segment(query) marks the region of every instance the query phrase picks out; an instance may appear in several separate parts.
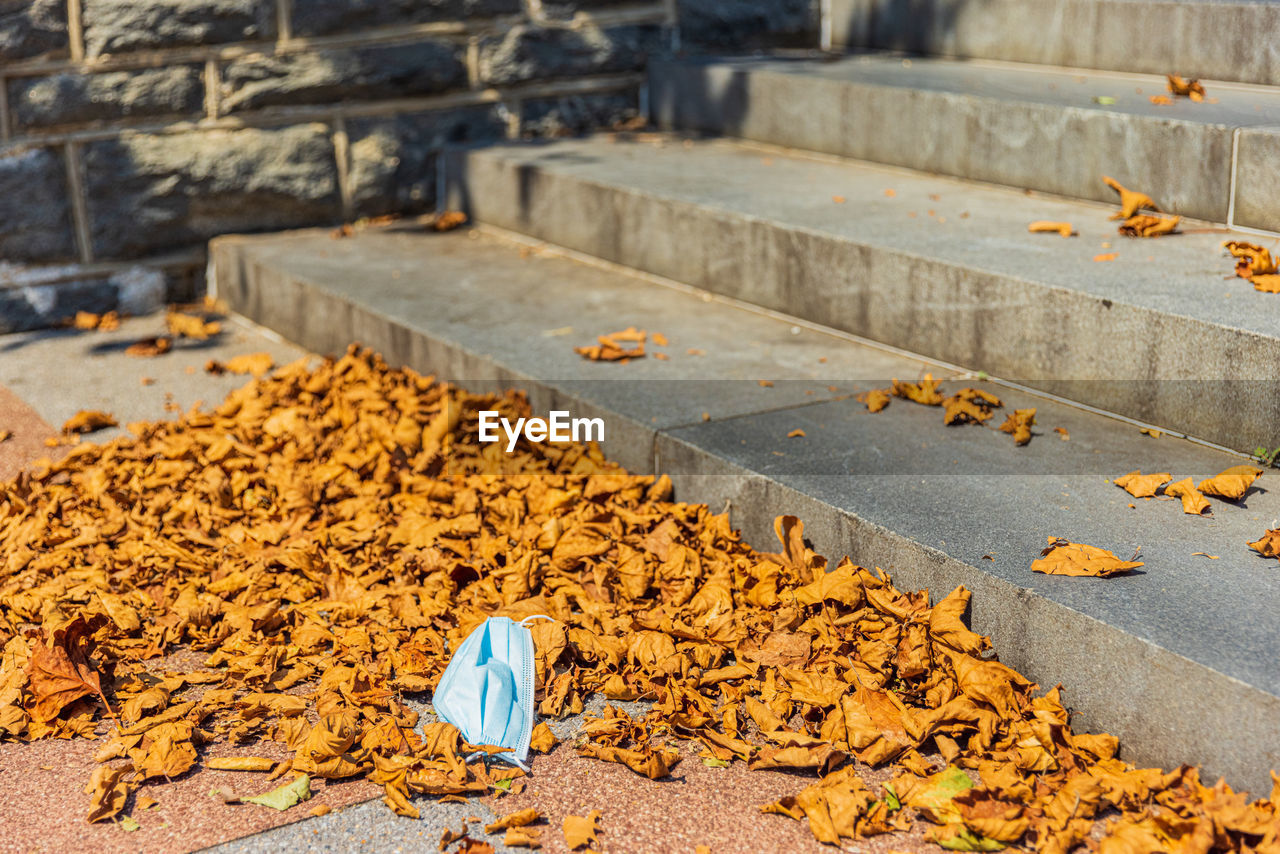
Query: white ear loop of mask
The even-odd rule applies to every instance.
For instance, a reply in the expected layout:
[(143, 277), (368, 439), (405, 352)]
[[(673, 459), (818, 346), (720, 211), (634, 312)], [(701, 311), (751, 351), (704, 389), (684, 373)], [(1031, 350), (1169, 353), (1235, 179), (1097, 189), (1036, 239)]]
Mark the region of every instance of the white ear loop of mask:
[(526, 623), (532, 620), (543, 619), (552, 622), (560, 622), (547, 615), (541, 614), (529, 615), (517, 624), (523, 628), (527, 628)]

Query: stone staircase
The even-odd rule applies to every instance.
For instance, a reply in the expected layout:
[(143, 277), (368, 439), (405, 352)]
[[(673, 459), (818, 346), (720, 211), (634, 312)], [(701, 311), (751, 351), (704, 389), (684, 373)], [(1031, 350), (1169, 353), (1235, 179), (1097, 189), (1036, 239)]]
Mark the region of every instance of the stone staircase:
[[(1280, 496), (1264, 478), (1242, 506), (1216, 503), (1211, 518), (1184, 515), (1177, 501), (1135, 500), (1108, 481), (1135, 469), (1201, 478), (1236, 464), (1257, 445), (1279, 443), (1280, 296), (1256, 292), (1219, 248), (1225, 238), (1256, 239), (1224, 225), (1272, 228), (1280, 210), (1267, 193), (1280, 109), (1264, 59), (1227, 67), (1187, 46), (1184, 67), (1164, 69), (1143, 36), (1127, 54), (1100, 37), (1075, 57), (1058, 53), (1047, 20), (1075, 34), (1077, 19), (1159, 36), (1157, 6), (1177, 20), (1216, 19), (1227, 33), (1280, 4), (1131, 2), (922, 2), (909, 20), (892, 3), (833, 1), (829, 36), (837, 46), (922, 50), (978, 62), (883, 53), (667, 60), (650, 67), (649, 105), (660, 132), (453, 150), (441, 165), (449, 203), (467, 208), (478, 227), (441, 236), (406, 224), (334, 239), (327, 230), (216, 239), (210, 248), (217, 291), (237, 310), (313, 351), (336, 352), (359, 340), (398, 362), (474, 388), (515, 385), (529, 390), (533, 407), (606, 418), (606, 452), (634, 470), (668, 472), (682, 499), (725, 506), (753, 544), (773, 549), (772, 517), (795, 513), (820, 552), (883, 567), (908, 587), (974, 589), (972, 627), (992, 635), (1001, 658), (1046, 686), (1061, 682), (1082, 726), (1117, 733), (1136, 763), (1202, 763), (1208, 773), (1263, 793), (1280, 758), (1280, 573), (1245, 545), (1278, 523)], [(999, 431), (943, 426), (940, 411), (899, 401), (872, 416), (854, 395), (926, 373), (996, 392), (1009, 408), (1037, 407), (1037, 437), (1021, 449)], [(1028, 569), (1049, 535), (1141, 555), (1141, 572), (1107, 580), (1038, 576)], [(1146, 192), (1183, 219), (1183, 234), (1151, 241), (1120, 238), (1099, 172)], [(665, 334), (670, 358), (606, 364), (582, 360), (572, 347), (629, 324)], [(1164, 70), (1231, 77), (1242, 84), (1205, 83), (1216, 103), (1154, 105)], [(1078, 237), (1027, 233), (1031, 220), (1069, 220)], [(1014, 65), (1013, 61), (1098, 63), (1105, 71)], [(984, 39), (996, 25), (1035, 39)]]

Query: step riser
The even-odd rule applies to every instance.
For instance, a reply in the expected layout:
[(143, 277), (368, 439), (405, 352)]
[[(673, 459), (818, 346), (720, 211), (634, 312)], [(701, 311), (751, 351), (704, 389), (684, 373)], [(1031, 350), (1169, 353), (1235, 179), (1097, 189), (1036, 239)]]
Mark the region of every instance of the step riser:
[[(1026, 280), (965, 267), (621, 187), (605, 186), (512, 163), (494, 152), (459, 152), (450, 174), (465, 175), (473, 214), (481, 220), (591, 255), (948, 362), (1010, 378), (1042, 390), (1246, 452), (1273, 437), (1280, 418), (1280, 388), (1273, 380), (1280, 357), (1280, 341), (1248, 332), (1044, 286)], [(1217, 380), (1185, 380), (1196, 374)], [(1189, 363), (1188, 341), (1197, 351)], [(1241, 385), (1253, 390), (1242, 400)]]
[[(881, 86), (764, 71), (747, 72), (728, 66), (663, 62), (650, 67), (652, 114), (663, 128), (709, 132), (980, 181), (1110, 203), (1117, 197), (1099, 178), (1115, 172), (1133, 184), (1137, 177), (1168, 211), (1215, 222), (1227, 221), (1231, 183), (1232, 128), (1089, 109), (1078, 109), (892, 86)], [(1266, 228), (1276, 220), (1267, 208), (1250, 199), (1235, 219), (1240, 224)], [(1268, 175), (1273, 161), (1280, 167), (1280, 146), (1254, 146), (1247, 151), (1261, 162), (1249, 170)]]
[(1268, 3), (1191, 2), (1108, 0), (936, 0), (906, 3), (895, 0), (831, 0), (832, 45), (894, 49), (944, 56), (989, 59), (1156, 74), (1175, 73), (1187, 76), (1273, 85), (1280, 83), (1280, 51), (1267, 35), (1280, 31), (1280, 6)]
[(210, 249), (219, 295), (239, 312), (318, 352), (340, 352), (356, 340), (382, 353), (391, 364), (402, 364), (445, 378), (466, 377), (469, 387), (511, 383), (527, 390), (536, 408), (555, 403), (583, 412), (607, 414), (611, 423), (629, 421), (625, 441), (608, 447), (608, 453), (636, 471), (673, 471), (679, 499), (722, 507), (730, 500), (731, 520), (758, 549), (774, 550), (773, 518), (780, 513), (798, 514), (806, 523), (806, 535), (820, 551), (833, 557), (851, 553), (861, 564), (885, 567), (905, 589), (930, 588), (937, 596), (962, 583), (974, 592), (971, 627), (992, 637), (1002, 659), (1046, 687), (1062, 682), (1079, 726), (1109, 731), (1121, 738), (1129, 761), (1173, 767), (1185, 761), (1203, 764), (1209, 779), (1226, 773), (1234, 783), (1262, 792), (1269, 786), (1268, 769), (1280, 765), (1280, 699), (980, 570), (769, 477), (750, 473), (684, 439), (693, 428), (656, 429), (603, 409), (543, 377), (531, 376), (519, 366), (471, 350), (428, 328), (419, 328), (256, 259), (252, 241), (233, 237), (216, 240)]

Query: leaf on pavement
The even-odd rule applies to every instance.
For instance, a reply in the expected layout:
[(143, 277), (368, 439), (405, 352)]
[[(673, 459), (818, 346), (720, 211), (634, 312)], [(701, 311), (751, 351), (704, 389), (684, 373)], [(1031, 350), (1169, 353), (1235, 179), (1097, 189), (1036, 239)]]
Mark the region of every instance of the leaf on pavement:
[(1249, 546), (1263, 556), (1280, 559), (1280, 528), (1268, 530), (1258, 541), (1249, 543)]
[(1035, 408), (1019, 409), (1008, 415), (1005, 422), (1001, 425), (1000, 430), (1013, 435), (1016, 445), (1023, 446), (1029, 443), (1032, 438), (1031, 426), (1035, 424), (1036, 407)]
[(1205, 89), (1198, 79), (1185, 79), (1180, 76), (1172, 74), (1166, 74), (1168, 91), (1175, 96), (1182, 97), (1187, 97), (1196, 102), (1202, 102), (1205, 97)]
[(567, 815), (563, 822), (562, 829), (566, 845), (570, 850), (574, 850), (595, 845), (598, 839), (598, 835), (603, 832), (599, 824), (602, 813), (598, 810), (593, 810), (585, 817)]
[(1124, 220), (1118, 228), (1120, 234), (1131, 237), (1154, 238), (1174, 233), (1181, 220), (1181, 216), (1173, 216), (1165, 217), (1142, 214), (1136, 214)]
[(268, 758), (260, 757), (221, 757), (210, 759), (205, 763), (205, 767), (214, 770), (223, 770), (257, 772), (263, 772), (270, 771), (276, 765), (276, 761)]
[(1143, 566), (1143, 562), (1122, 560), (1110, 551), (1090, 545), (1073, 543), (1061, 538), (1049, 537), (1049, 546), (1043, 550), (1040, 558), (1034, 560), (1031, 567), (1033, 571), (1048, 574), (1081, 577), (1110, 577)]
[(63, 434), (85, 434), (111, 427), (118, 426), (115, 418), (107, 413), (95, 410), (81, 410), (65, 422), (62, 428)]
[(1191, 477), (1189, 477), (1165, 487), (1164, 494), (1181, 498), (1184, 513), (1195, 515), (1200, 515), (1210, 509), (1210, 504), (1200, 491), (1192, 483)]
[(1201, 481), (1197, 486), (1198, 490), (1204, 494), (1232, 501), (1240, 501), (1247, 493), (1251, 484), (1264, 473), (1262, 469), (1247, 465), (1237, 465), (1229, 468), (1215, 476)]
[(274, 361), (270, 354), (263, 352), (245, 354), (231, 358), (221, 365), (226, 372), (237, 374), (247, 374), (257, 378), (262, 377), (271, 371), (274, 366)]
[(1144, 193), (1127, 189), (1109, 176), (1103, 176), (1102, 180), (1109, 187), (1118, 193), (1122, 210), (1116, 214), (1112, 215), (1111, 219), (1128, 219), (1144, 208), (1157, 211), (1161, 210), (1150, 197)]
[(549, 753), (559, 741), (547, 723), (544, 721), (536, 725), (532, 731), (530, 743), (530, 748), (539, 753)]
[(541, 819), (541, 814), (537, 808), (531, 807), (508, 814), (485, 826), (485, 832), (490, 834), (502, 829), (525, 826)]
[(1140, 471), (1136, 470), (1113, 480), (1115, 485), (1124, 489), (1130, 494), (1138, 498), (1152, 497), (1159, 491), (1160, 487), (1172, 480), (1173, 476), (1169, 473), (1161, 473), (1142, 475)]
[(1071, 224), (1067, 222), (1047, 221), (1034, 221), (1028, 225), (1028, 231), (1032, 233), (1058, 233), (1064, 238), (1073, 236), (1075, 232)]
[(195, 340), (206, 340), (220, 333), (222, 328), (220, 323), (213, 321), (206, 321), (200, 317), (182, 312), (172, 311), (166, 315), (167, 329), (171, 336), (189, 338)]
[(86, 820), (91, 823), (111, 818), (123, 809), (130, 793), (137, 784), (132, 778), (132, 769), (127, 765), (114, 766), (100, 765), (94, 770), (84, 791), (91, 796), (90, 811)]
[(994, 395), (979, 389), (963, 388), (944, 400), (944, 424), (949, 425), (972, 423), (982, 423), (994, 416), (994, 409), (1002, 406), (1000, 399)]
[(919, 383), (904, 382), (893, 378), (891, 392), (894, 396), (910, 400), (923, 405), (940, 406), (943, 402), (943, 398), (937, 389), (942, 381), (933, 379), (931, 374), (927, 374)]
[(128, 346), (125, 351), (127, 355), (139, 357), (153, 357), (163, 355), (172, 349), (172, 339), (168, 337), (157, 337), (153, 336), (141, 339)]
[(1222, 245), (1237, 261), (1235, 269), (1236, 275), (1242, 278), (1249, 279), (1260, 274), (1273, 274), (1278, 272), (1276, 263), (1268, 249), (1259, 245), (1243, 241), (1226, 241)]
[(858, 401), (864, 403), (869, 411), (873, 413), (879, 412), (889, 405), (892, 399), (892, 389), (874, 389), (859, 394), (855, 397)]
[(647, 337), (645, 331), (637, 329), (633, 326), (621, 331), (599, 336), (595, 345), (576, 347), (574, 351), (590, 361), (615, 361), (624, 362), (645, 356), (644, 343)]
[(281, 811), (286, 810), (300, 802), (310, 799), (312, 795), (310, 788), (310, 779), (308, 775), (302, 774), (292, 781), (261, 795), (241, 798), (241, 802), (262, 805)]
[(94, 648), (93, 634), (108, 623), (108, 618), (99, 614), (87, 619), (82, 615), (55, 630), (50, 637), (32, 640), (31, 657), (27, 672), (33, 704), (29, 710), (36, 720), (51, 721), (67, 706), (84, 696), (96, 694), (108, 710), (107, 700), (102, 691), (100, 676), (87, 661)]

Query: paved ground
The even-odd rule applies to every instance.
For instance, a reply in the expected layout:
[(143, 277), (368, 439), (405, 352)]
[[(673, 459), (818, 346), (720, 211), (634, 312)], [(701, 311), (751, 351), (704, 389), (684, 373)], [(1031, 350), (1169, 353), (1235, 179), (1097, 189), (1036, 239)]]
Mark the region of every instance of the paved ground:
[[(686, 758), (667, 781), (649, 781), (620, 766), (579, 757), (568, 742), (532, 760), (532, 778), (524, 793), (447, 805), (419, 797), (420, 820), (399, 817), (381, 803), (380, 788), (363, 781), (315, 781), (315, 798), (284, 813), (257, 806), (226, 806), (210, 792), (219, 787), (250, 795), (274, 787), (256, 775), (203, 769), (141, 792), (159, 802), (149, 810), (131, 810), (141, 828), (131, 832), (114, 823), (86, 824), (89, 797), (84, 792), (100, 742), (79, 739), (0, 744), (0, 852), (45, 852), (74, 850), (179, 852), (212, 848), (220, 852), (385, 851), (436, 850), (444, 830), (457, 830), (467, 820), (473, 836), (504, 850), (500, 835), (486, 836), (481, 825), (499, 815), (534, 806), (547, 817), (543, 851), (566, 851), (560, 829), (564, 816), (602, 810), (605, 851), (693, 851), (702, 844), (714, 851), (823, 851), (802, 822), (760, 813), (757, 807), (798, 791), (813, 779), (805, 775), (773, 771), (749, 772), (740, 763), (725, 769), (704, 766), (692, 744), (680, 744)], [(164, 332), (163, 315), (127, 320), (114, 332), (53, 331), (0, 337), (0, 428), (14, 434), (0, 445), (0, 477), (11, 477), (38, 460), (64, 451), (44, 444), (79, 409), (104, 409), (122, 422), (167, 416), (174, 406), (185, 409), (199, 400), (211, 406), (247, 378), (205, 373), (205, 362), (265, 350), (280, 364), (308, 355), (241, 318), (229, 317), (219, 338), (152, 358), (129, 357), (123, 350), (133, 341)], [(909, 835), (871, 840), (864, 850), (939, 850), (923, 841), (923, 827)], [(204, 750), (205, 757), (232, 755), (284, 756), (274, 744), (234, 747), (215, 743)], [(570, 742), (582, 719), (578, 716), (551, 723), (558, 736)], [(863, 769), (868, 783), (887, 779), (888, 773)], [(311, 817), (308, 811), (320, 803), (333, 809), (327, 816)], [(119, 428), (93, 434), (92, 440), (119, 435)], [(594, 697), (586, 711), (599, 712), (604, 702)], [(642, 705), (619, 703), (635, 715)], [(424, 704), (416, 706), (428, 721), (431, 709)]]

